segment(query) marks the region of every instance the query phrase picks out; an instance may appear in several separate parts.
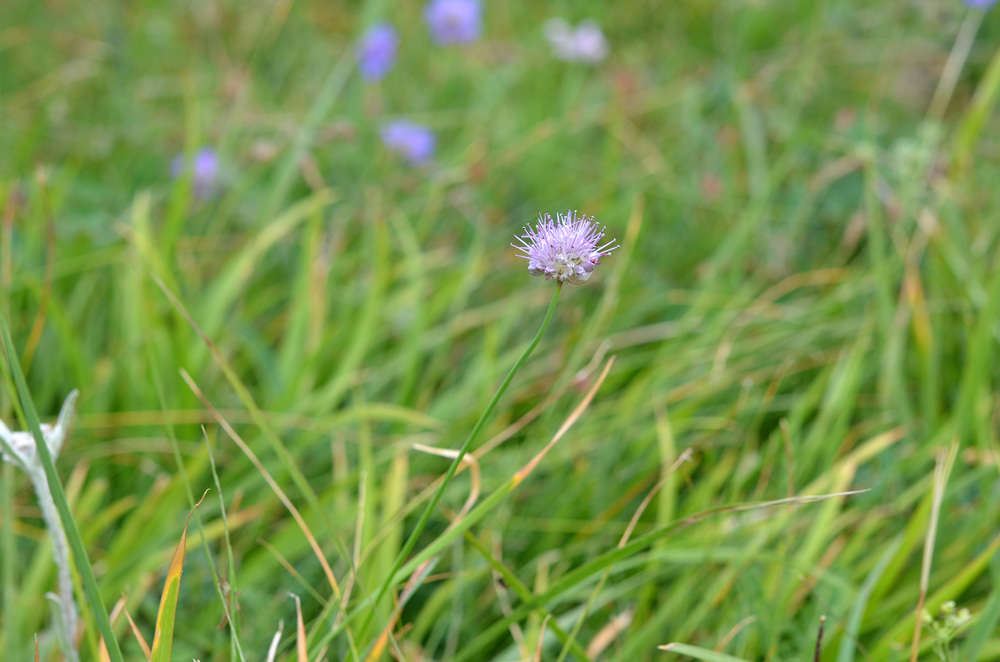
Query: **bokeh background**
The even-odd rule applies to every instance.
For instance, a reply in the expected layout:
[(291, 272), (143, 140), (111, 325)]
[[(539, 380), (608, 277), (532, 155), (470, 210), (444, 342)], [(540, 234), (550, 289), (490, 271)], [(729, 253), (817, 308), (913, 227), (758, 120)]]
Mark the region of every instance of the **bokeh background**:
[[(953, 599), (973, 618), (951, 645), (951, 660), (1000, 659), (997, 458), (1000, 149), (994, 105), (1000, 84), (1000, 15), (956, 0), (486, 2), (474, 38), (439, 44), (421, 3), (311, 0), (96, 3), (14, 1), (0, 14), (0, 302), (36, 404), (48, 418), (72, 388), (81, 389), (79, 415), (58, 465), (108, 606), (124, 595), (136, 624), (150, 640), (164, 574), (193, 500), (211, 488), (189, 535), (174, 645), (175, 659), (225, 660), (262, 659), (281, 620), (285, 627), (277, 659), (294, 659), (294, 593), (301, 597), (311, 659), (447, 660), (668, 660), (680, 656), (656, 647), (675, 641), (748, 660), (810, 660), (824, 615), (823, 661), (937, 659), (929, 627), (912, 643), (915, 619)], [(540, 323), (553, 285), (529, 275), (509, 243), (537, 214), (569, 209), (595, 216), (621, 245), (581, 288), (564, 287), (553, 323), (477, 442), (479, 475), (459, 474), (417, 545), (419, 551), (440, 537), (473, 488), (490, 495), (545, 446), (614, 354), (616, 359), (590, 407), (523, 485), (438, 556), (430, 577), (409, 596), (383, 655), (372, 654), (394, 604), (364, 605), (383, 581), (448, 461), (414, 446), (457, 448)], [(60, 660), (45, 594), (56, 586), (48, 541), (28, 479), (5, 463), (2, 476), (2, 648), (11, 659), (31, 659), (36, 632), (46, 660)], [(352, 585), (346, 636), (336, 599), (304, 535), (256, 467), (226, 434), (190, 384), (229, 422), (299, 509), (340, 581)], [(558, 17), (603, 33), (608, 52), (567, 62), (545, 25)], [(358, 42), (378, 22), (393, 26), (396, 47), (380, 77), (359, 72)], [(731, 506), (852, 490), (866, 492), (816, 502), (698, 515)], [(211, 567), (239, 604), (237, 627), (226, 627)], [(9, 365), (4, 364), (0, 417), (18, 429)], [(85, 607), (81, 659), (98, 659), (97, 631)], [(640, 508), (632, 538), (651, 537), (617, 556), (612, 553)], [(142, 656), (123, 618), (115, 626), (128, 658)], [(391, 141), (385, 130), (403, 119), (424, 133)], [(523, 585), (494, 580), (501, 567)]]

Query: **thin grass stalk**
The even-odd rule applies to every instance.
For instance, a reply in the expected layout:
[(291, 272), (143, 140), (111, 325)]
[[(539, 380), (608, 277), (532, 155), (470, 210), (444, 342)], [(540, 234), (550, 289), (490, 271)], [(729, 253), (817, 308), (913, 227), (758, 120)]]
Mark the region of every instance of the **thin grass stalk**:
[(974, 11), (967, 12), (965, 20), (960, 28), (940, 78), (927, 113), (928, 119), (938, 122), (943, 118), (951, 99), (960, 74), (966, 61), (985, 13), (981, 11)]
[(960, 444), (956, 438), (952, 443), (948, 451), (941, 450), (938, 455), (933, 476), (933, 494), (931, 511), (923, 550), (918, 601), (914, 614), (914, 628), (911, 643), (910, 662), (916, 662), (919, 652), (920, 635), (922, 628), (922, 621), (921, 616), (923, 612), (930, 581), (930, 575), (934, 549), (936, 541), (940, 510), (943, 502), (945, 490)]
[(993, 56), (977, 88), (971, 103), (971, 107), (967, 110), (955, 133), (951, 157), (952, 157), (950, 171), (953, 176), (961, 175), (971, 167), (973, 154), (981, 134), (1000, 94), (1000, 48)]
[[(412, 551), (416, 543), (466, 454), (482, 430), (487, 420), (493, 412), (500, 399), (519, 370), (538, 344), (545, 332), (552, 318), (561, 289), (562, 283), (556, 283), (550, 303), (540, 328), (526, 349), (516, 361), (480, 417), (449, 467), (441, 484), (431, 499), (386, 576), (386, 580), (381, 585), (372, 604), (377, 606), (392, 584), (396, 575), (406, 558)], [(366, 618), (360, 631), (365, 631), (374, 614), (374, 608)]]
[[(236, 613), (235, 597), (238, 593), (235, 576), (235, 567), (232, 563), (228, 524), (226, 520), (223, 495), (220, 486), (216, 480), (217, 493), (222, 507), (221, 514), (226, 546), (230, 559), (228, 582), (231, 589), (227, 598), (212, 556), (208, 547), (207, 537), (200, 513), (196, 509), (196, 499), (182, 456), (173, 424), (167, 419), (165, 425), (173, 456), (184, 486), (186, 495), (199, 532), (208, 567), (223, 608), (224, 617), (231, 633), (232, 657), (247, 662), (242, 645), (242, 638)], [(149, 343), (146, 347), (152, 381), (162, 409), (166, 414), (167, 408), (166, 397), (159, 370), (156, 364)], [(214, 476), (215, 469), (210, 447), (206, 436), (205, 441)], [(203, 436), (206, 430), (202, 425)]]

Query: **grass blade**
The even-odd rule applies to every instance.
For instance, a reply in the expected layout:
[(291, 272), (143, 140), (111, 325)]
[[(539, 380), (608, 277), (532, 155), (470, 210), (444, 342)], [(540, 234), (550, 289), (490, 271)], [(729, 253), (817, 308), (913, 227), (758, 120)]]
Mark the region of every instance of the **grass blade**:
[[(462, 446), (449, 468), (440, 486), (426, 507), (418, 522), (408, 538), (386, 578), (377, 591), (374, 602), (377, 605), (388, 590), (401, 566), (416, 544), (418, 538), (427, 524), (448, 485), (455, 474), (464, 456), (469, 450), (515, 375), (539, 342), (552, 318), (561, 288), (561, 282), (553, 290), (553, 295), (541, 326), (532, 341), (513, 365), (504, 381), (499, 387)], [(362, 626), (363, 631), (366, 627), (375, 611), (371, 611)], [(461, 532), (457, 527), (451, 530), (459, 536)]]
[(708, 662), (749, 662), (744, 659), (690, 645), (681, 643), (672, 643), (657, 647), (661, 650), (673, 652)]
[(885, 551), (867, 577), (860, 589), (851, 612), (844, 627), (844, 633), (836, 662), (854, 662), (857, 638), (863, 617), (874, 589), (882, 575), (901, 545), (901, 539), (897, 538)]
[(126, 608), (125, 613), (131, 631), (142, 651), (146, 660), (150, 659), (152, 655), (150, 647), (136, 624)]
[(292, 593), (291, 596), (295, 601), (296, 607), (296, 656), (297, 662), (308, 662), (307, 641), (301, 607), (301, 601), (298, 595)]
[(112, 662), (124, 662), (120, 648), (114, 637), (107, 610), (100, 595), (100, 591), (78, 527), (73, 517), (66, 494), (58, 475), (53, 459), (45, 442), (36, 408), (26, 382), (10, 333), (5, 315), (0, 310), (0, 333), (7, 364), (12, 375), (28, 426), (35, 440), (38, 457), (43, 467), (52, 497), (61, 519), (70, 546), (83, 582), (85, 594), (102, 636), (107, 644)]
[[(176, 610), (185, 555), (187, 530), (194, 508), (189, 514), (183, 530), (181, 538), (171, 560), (165, 581), (157, 616), (156, 625), (150, 660), (154, 662), (170, 662)], [(194, 507), (198, 507), (204, 498), (204, 494), (201, 499)]]

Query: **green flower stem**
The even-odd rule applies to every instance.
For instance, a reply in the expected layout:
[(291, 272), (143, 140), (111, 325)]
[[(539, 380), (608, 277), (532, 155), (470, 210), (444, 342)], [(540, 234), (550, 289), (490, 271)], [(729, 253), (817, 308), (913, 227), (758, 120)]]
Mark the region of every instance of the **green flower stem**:
[(545, 317), (536, 335), (522, 354), (515, 362), (504, 380), (483, 412), (453, 461), (444, 477), (440, 486), (434, 494), (396, 559), (391, 570), (387, 575), (372, 603), (374, 608), (369, 612), (361, 629), (362, 632), (366, 630), (374, 614), (375, 606), (379, 604), (393, 582), (396, 575), (406, 558), (412, 551), (418, 539), (436, 508), (445, 490), (454, 476), (463, 459), (482, 430), (499, 401), (516, 374), (538, 344), (552, 318), (561, 289), (562, 283), (557, 283)]
[(8, 365), (13, 377), (29, 428), (34, 436), (38, 457), (43, 467), (48, 485), (83, 582), (84, 590), (99, 629), (105, 641), (112, 662), (125, 662), (113, 633), (107, 610), (101, 598), (97, 582), (78, 528), (71, 511), (66, 494), (60, 480), (40, 426), (39, 418), (25, 380), (21, 365), (16, 353), (5, 316), (0, 311), (0, 334)]

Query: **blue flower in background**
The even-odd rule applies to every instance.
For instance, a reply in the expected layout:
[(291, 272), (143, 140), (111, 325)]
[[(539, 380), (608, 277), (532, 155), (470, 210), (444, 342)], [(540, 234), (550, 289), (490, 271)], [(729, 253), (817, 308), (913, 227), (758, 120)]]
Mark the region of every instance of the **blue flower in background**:
[(383, 144), (392, 151), (401, 155), (413, 165), (421, 165), (427, 163), (433, 155), (436, 147), (436, 139), (432, 130), (427, 127), (403, 120), (386, 123), (382, 128), (380, 133)]
[(986, 10), (990, 9), (995, 3), (996, 5), (997, 0), (965, 0), (968, 6), (974, 8), (978, 8)]
[(196, 151), (192, 163), (188, 164), (183, 154), (177, 155), (173, 160), (171, 166), (172, 177), (177, 178), (187, 173), (189, 167), (191, 172), (192, 189), (195, 196), (200, 199), (206, 199), (211, 197), (216, 193), (220, 172), (220, 162), (216, 151), (209, 147), (204, 147)]
[(356, 50), (359, 69), (362, 77), (368, 80), (378, 80), (384, 77), (394, 66), (398, 47), (398, 36), (396, 30), (389, 23), (377, 23), (364, 34), (358, 44)]
[(481, 32), (482, 14), (482, 6), (480, 0), (433, 0), (424, 7), (424, 16), (429, 26), (433, 39), (440, 44), (454, 44), (475, 42), (479, 37)]

